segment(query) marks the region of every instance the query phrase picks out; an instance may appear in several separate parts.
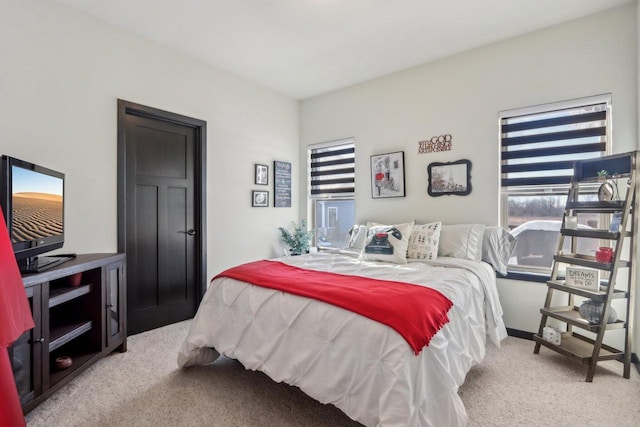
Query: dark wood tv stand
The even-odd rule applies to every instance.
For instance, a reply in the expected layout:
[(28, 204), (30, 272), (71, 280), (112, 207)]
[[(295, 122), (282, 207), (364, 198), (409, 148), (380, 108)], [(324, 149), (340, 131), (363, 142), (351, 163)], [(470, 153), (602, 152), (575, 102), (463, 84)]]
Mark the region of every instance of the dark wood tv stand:
[[(23, 275), (23, 281), (34, 319), (35, 328), (25, 333), (8, 349), (24, 414), (28, 412), (98, 360), (115, 350), (126, 352), (126, 263), (124, 254), (82, 254), (71, 260), (43, 272)], [(63, 368), (56, 365), (56, 358), (71, 357), (71, 366)]]

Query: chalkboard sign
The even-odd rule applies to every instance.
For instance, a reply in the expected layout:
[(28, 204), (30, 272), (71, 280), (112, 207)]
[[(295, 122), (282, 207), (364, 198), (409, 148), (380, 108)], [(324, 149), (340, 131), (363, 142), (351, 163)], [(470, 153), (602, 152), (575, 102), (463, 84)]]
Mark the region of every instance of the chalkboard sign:
[(274, 161), (274, 207), (291, 207), (291, 162)]

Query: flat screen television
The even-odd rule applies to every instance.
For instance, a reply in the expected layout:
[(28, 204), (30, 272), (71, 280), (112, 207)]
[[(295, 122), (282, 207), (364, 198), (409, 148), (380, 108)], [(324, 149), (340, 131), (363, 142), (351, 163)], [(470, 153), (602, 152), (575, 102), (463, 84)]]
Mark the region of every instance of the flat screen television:
[(45, 257), (39, 255), (62, 247), (64, 242), (64, 174), (29, 162), (2, 155), (0, 169), (0, 202), (10, 236), (15, 256), (21, 271), (27, 273), (43, 271), (70, 259), (63, 257)]

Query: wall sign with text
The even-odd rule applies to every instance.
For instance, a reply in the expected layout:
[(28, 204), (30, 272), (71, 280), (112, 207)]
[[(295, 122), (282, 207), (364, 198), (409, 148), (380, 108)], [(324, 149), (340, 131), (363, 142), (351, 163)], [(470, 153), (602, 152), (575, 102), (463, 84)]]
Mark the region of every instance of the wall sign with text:
[(291, 162), (274, 161), (274, 207), (291, 207), (291, 179), (292, 175)]
[(599, 290), (600, 276), (600, 271), (595, 269), (572, 267), (566, 267), (566, 285), (594, 290)]

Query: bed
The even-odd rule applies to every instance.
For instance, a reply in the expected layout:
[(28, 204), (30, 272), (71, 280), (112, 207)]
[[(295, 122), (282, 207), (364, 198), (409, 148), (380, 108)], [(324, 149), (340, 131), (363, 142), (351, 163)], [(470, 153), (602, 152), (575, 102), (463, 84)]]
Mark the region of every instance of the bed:
[(248, 369), (262, 371), (276, 381), (299, 387), (305, 393), (322, 403), (335, 405), (351, 418), (367, 426), (462, 426), (468, 422), (466, 411), (457, 391), (470, 368), (484, 359), (486, 342), (499, 346), (506, 333), (496, 287), (494, 267), (482, 261), (440, 255), (435, 259), (409, 259), (405, 264), (365, 259), (352, 253), (316, 253), (306, 255), (276, 259), (271, 261), (302, 269), (378, 279), (428, 287), (438, 291), (453, 303), (447, 314), (448, 320), (420, 351), (414, 351), (405, 338), (393, 328), (361, 315), (325, 302), (248, 283), (228, 277), (217, 277), (211, 282), (178, 355), (178, 364), (182, 367), (212, 363), (221, 355), (238, 360)]

